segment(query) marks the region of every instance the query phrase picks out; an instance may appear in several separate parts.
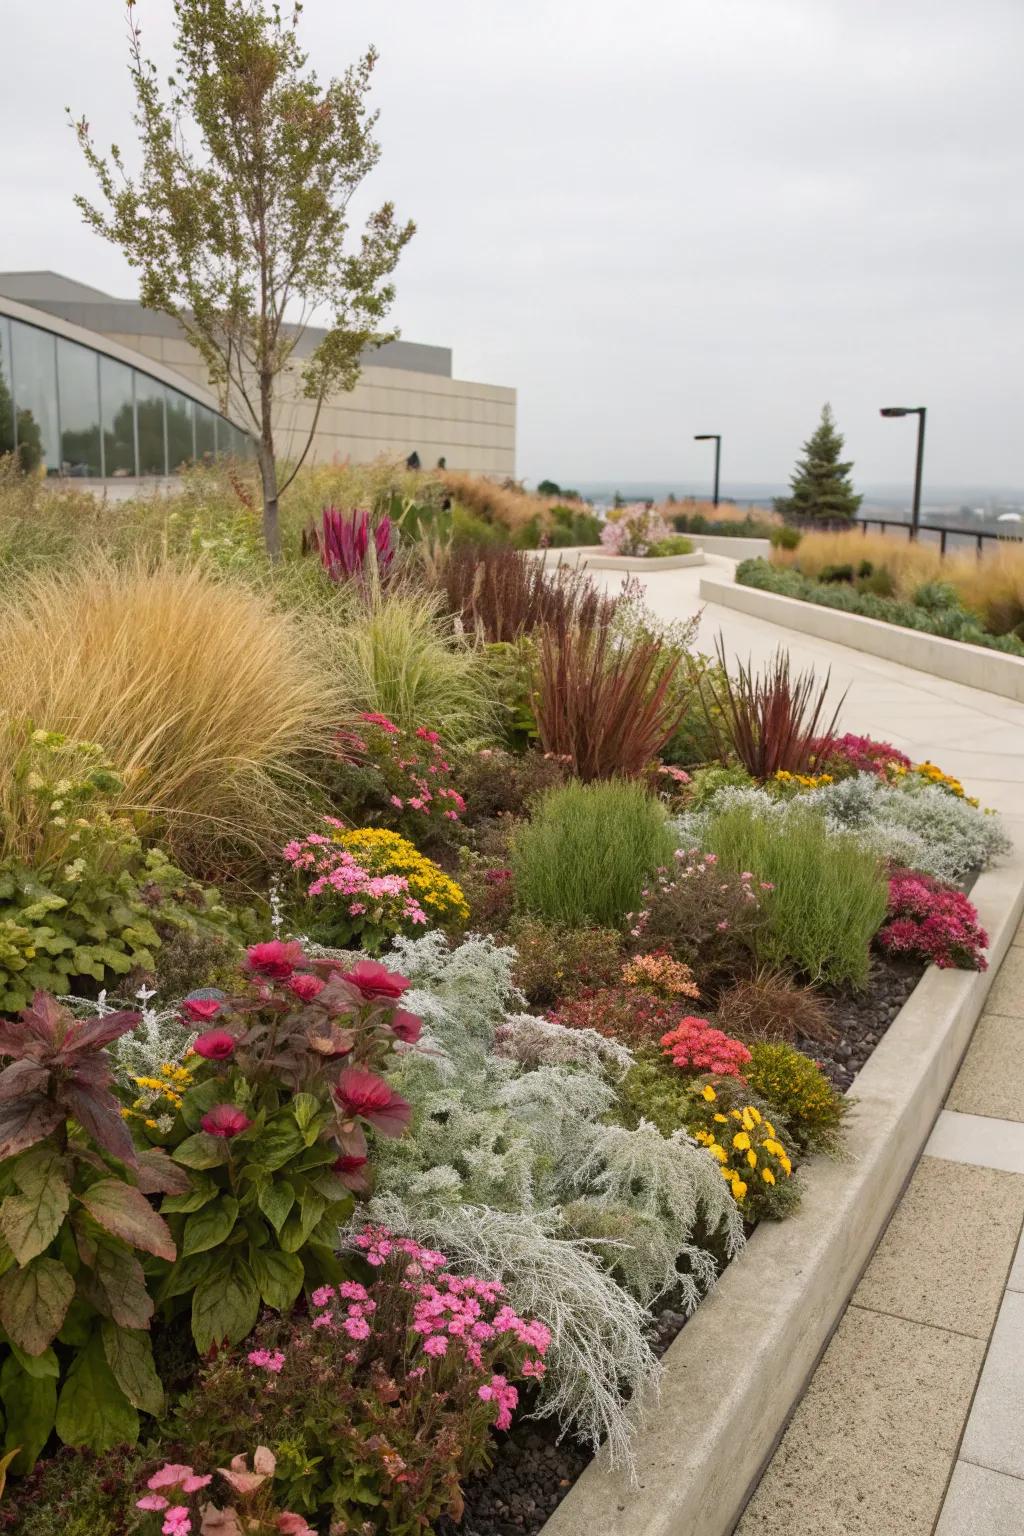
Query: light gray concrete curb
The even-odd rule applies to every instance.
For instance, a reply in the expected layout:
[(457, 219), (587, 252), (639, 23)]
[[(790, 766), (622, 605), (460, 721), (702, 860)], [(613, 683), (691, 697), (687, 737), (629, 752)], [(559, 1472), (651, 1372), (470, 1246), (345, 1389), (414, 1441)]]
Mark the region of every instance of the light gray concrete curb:
[(737, 561), (741, 561), (750, 558), (769, 558), (772, 546), (768, 539), (707, 534), (687, 535), (699, 539), (706, 553), (726, 556)]
[(542, 1536), (729, 1536), (852, 1293), (919, 1156), (969, 1041), (996, 972), (1024, 911), (1024, 856), (980, 876), (971, 894), (990, 939), (988, 972), (928, 970), (853, 1083), (847, 1138), (851, 1161), (816, 1160), (808, 1170), (803, 1201), (796, 1214), (781, 1224), (764, 1223), (666, 1354), (663, 1392), (638, 1440), (638, 1488), (596, 1457), (543, 1528)]
[(728, 607), (812, 636), (860, 650), (954, 682), (1024, 702), (1024, 659), (986, 648), (923, 633), (858, 615), (845, 613), (808, 602), (725, 581), (701, 577), (700, 594), (704, 601)]
[(698, 547), (688, 554), (658, 557), (632, 557), (591, 553), (585, 549), (581, 551), (581, 562), (594, 569), (601, 569), (653, 573), (702, 565), (706, 562), (704, 550)]

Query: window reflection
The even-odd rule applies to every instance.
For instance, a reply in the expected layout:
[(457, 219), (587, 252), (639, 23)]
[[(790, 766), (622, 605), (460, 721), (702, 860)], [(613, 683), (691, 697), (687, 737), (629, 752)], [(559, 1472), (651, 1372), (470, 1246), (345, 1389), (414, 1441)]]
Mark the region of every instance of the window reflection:
[(36, 327), (12, 319), (12, 368), (14, 384), (16, 423), (16, 442), (25, 472), (34, 472), (44, 465), (47, 473), (55, 473), (57, 466), (56, 353), (54, 336)]
[(164, 408), (164, 389), (160, 384), (140, 373), (136, 373), (136, 405), (139, 463), (139, 474), (144, 475), (165, 475), (167, 471)]
[(14, 404), (11, 373), (10, 327), (7, 319), (0, 315), (0, 455), (12, 453), (15, 445), (14, 434)]
[(103, 471), (101, 467), (98, 356), (93, 351), (63, 338), (57, 338), (57, 369), (60, 422), (60, 473), (75, 477), (99, 477)]
[(193, 402), (175, 390), (168, 387), (166, 393), (168, 473), (178, 473), (193, 462), (195, 454), (193, 435)]
[(104, 473), (109, 479), (136, 475), (134, 416), (133, 370), (119, 361), (100, 355), (100, 383), (103, 437)]
[(213, 460), (216, 450), (216, 415), (204, 405), (195, 403), (195, 456), (198, 463), (207, 463)]

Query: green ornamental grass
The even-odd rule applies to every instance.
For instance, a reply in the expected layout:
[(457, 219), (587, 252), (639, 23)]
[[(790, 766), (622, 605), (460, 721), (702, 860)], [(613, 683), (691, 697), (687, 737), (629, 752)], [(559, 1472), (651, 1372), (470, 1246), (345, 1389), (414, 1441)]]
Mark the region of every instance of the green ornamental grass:
[(729, 869), (746, 870), (775, 887), (764, 894), (768, 921), (757, 943), (761, 958), (774, 965), (797, 967), (812, 983), (864, 985), (868, 979), (870, 943), (887, 913), (887, 882), (877, 856), (861, 847), (854, 837), (829, 833), (822, 818), (812, 811), (788, 816), (784, 828), (742, 806), (723, 811), (709, 823), (704, 845)]
[(628, 912), (636, 910), (643, 885), (659, 866), (670, 864), (675, 844), (663, 807), (639, 782), (614, 779), (586, 784), (572, 782), (548, 791), (538, 803), (532, 819), (517, 833), (512, 849), (517, 905), (525, 912), (572, 925), (622, 926)]

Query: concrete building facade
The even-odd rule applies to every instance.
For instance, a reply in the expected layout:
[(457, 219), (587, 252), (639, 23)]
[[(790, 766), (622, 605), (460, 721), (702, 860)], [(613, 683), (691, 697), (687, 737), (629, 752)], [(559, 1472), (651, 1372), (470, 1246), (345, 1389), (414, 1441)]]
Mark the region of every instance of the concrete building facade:
[[(453, 378), (451, 349), (399, 340), (367, 353), (357, 387), (325, 401), (307, 462), (369, 461), (382, 454), (406, 457), (415, 450), (426, 469), (443, 457), (448, 467), (498, 477), (515, 473), (516, 393), (512, 388)], [(154, 363), (211, 399), (207, 366), (173, 319), (51, 272), (0, 272), (0, 297), (53, 317), (130, 353), (140, 369)], [(274, 433), (282, 458), (294, 457), (304, 445), (313, 416), (313, 404), (302, 398), (295, 371), (283, 380)], [(311, 327), (297, 356), (314, 344), (318, 333)]]

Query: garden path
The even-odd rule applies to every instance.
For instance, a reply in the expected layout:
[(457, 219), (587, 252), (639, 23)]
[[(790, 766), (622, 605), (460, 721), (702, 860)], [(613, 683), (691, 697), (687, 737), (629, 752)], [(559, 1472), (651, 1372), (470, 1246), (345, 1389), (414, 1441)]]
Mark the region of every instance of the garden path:
[[(1024, 1536), (1024, 1237), (1024, 931), (1022, 924), (994, 983), (965, 1059), (917, 1167), (874, 1255), (737, 1528), (736, 1536), (853, 1536)], [(700, 645), (709, 650), (720, 631), (729, 654), (762, 662), (782, 643), (798, 666), (829, 667), (836, 697), (847, 689), (841, 727), (890, 740), (917, 760), (931, 758), (1004, 816), (1019, 848), (1024, 842), (1024, 706), (710, 604), (701, 616)], [(700, 610), (700, 568), (658, 573), (646, 579), (648, 603), (663, 618), (680, 618)], [(594, 576), (608, 590), (617, 590), (622, 578), (606, 571)], [(720, 574), (729, 574), (734, 562), (712, 558)]]

